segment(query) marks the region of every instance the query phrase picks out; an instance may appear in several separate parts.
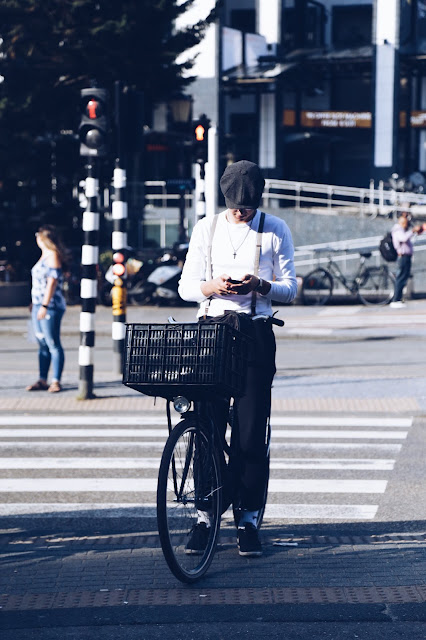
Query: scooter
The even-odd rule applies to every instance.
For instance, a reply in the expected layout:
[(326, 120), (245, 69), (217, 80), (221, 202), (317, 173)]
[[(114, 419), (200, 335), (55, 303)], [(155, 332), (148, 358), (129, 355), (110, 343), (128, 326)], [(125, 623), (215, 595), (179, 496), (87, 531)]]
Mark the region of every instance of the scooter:
[(183, 302), (178, 293), (178, 284), (181, 276), (183, 261), (188, 249), (188, 244), (182, 244), (174, 247), (172, 251), (166, 251), (161, 257), (158, 265), (148, 276), (145, 282), (141, 281), (135, 284), (128, 292), (128, 297), (131, 303), (139, 305), (141, 304), (152, 303), (160, 305), (181, 305)]

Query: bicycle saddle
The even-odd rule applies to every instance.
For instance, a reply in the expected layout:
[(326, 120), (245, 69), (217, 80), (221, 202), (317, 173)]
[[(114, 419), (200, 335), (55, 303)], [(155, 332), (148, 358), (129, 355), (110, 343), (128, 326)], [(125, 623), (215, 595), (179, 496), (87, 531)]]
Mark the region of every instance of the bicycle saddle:
[(360, 256), (365, 258), (367, 259), (371, 257), (372, 253), (370, 252), (363, 252), (365, 253), (360, 253)]

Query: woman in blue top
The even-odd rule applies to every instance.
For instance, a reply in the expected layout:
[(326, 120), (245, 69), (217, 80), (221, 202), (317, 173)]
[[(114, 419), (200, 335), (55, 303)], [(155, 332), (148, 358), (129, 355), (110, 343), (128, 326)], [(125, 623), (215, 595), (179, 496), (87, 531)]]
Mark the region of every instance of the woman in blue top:
[[(40, 227), (36, 234), (36, 242), (42, 253), (40, 258), (31, 270), (32, 280), (32, 288), (31, 293), (32, 303), (31, 307), (33, 328), (39, 347), (39, 379), (33, 384), (25, 388), (29, 391), (47, 390), (52, 393), (59, 392), (62, 388), (60, 382), (64, 364), (64, 353), (60, 339), (60, 330), (61, 322), (66, 306), (62, 291), (63, 279), (62, 267), (64, 263), (65, 250), (54, 226), (50, 225), (45, 225)], [(53, 377), (50, 385), (46, 382), (51, 362), (53, 369)]]

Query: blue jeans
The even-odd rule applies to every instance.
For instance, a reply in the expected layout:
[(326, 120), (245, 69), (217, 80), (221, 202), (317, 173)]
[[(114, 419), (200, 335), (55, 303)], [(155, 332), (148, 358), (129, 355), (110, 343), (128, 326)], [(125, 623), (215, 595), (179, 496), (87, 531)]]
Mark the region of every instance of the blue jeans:
[(403, 255), (398, 258), (396, 278), (394, 296), (392, 301), (401, 301), (402, 299), (403, 290), (407, 282), (410, 275), (411, 269), (412, 255)]
[(32, 320), (34, 331), (39, 347), (39, 375), (40, 379), (47, 380), (50, 364), (52, 361), (53, 373), (53, 379), (60, 381), (64, 364), (64, 352), (60, 340), (60, 328), (64, 310), (58, 310), (48, 309), (45, 318), (41, 320), (37, 320), (37, 314), (41, 305), (33, 305), (32, 310)]

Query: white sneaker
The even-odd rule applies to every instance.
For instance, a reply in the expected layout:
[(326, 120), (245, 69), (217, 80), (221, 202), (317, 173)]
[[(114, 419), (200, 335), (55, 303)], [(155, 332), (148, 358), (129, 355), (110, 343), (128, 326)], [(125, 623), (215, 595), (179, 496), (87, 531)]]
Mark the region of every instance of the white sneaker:
[(400, 301), (393, 301), (395, 302), (391, 302), (390, 305), (391, 308), (405, 308), (406, 306), (406, 304), (404, 302)]

